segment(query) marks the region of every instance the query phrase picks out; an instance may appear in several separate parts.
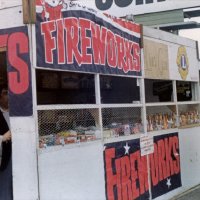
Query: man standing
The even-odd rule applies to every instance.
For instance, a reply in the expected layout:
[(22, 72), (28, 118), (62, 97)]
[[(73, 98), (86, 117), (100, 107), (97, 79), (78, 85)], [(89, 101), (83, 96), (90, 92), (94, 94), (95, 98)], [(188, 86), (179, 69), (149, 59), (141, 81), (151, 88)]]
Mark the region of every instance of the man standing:
[(7, 87), (3, 86), (0, 86), (0, 199), (3, 200), (11, 200), (13, 199), (12, 182), (12, 161), (11, 154), (12, 150), (11, 139), (11, 135), (9, 125), (10, 125), (9, 121), (8, 102), (8, 92)]

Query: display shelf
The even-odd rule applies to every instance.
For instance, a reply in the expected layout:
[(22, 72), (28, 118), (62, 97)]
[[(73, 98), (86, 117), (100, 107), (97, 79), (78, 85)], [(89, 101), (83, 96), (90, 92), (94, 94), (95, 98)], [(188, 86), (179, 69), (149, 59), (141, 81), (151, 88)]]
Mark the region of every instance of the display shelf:
[(99, 105), (95, 104), (78, 104), (66, 105), (68, 104), (57, 105), (53, 104), (55, 105), (39, 105), (37, 106), (37, 110), (55, 110), (70, 109), (86, 109), (99, 108)]
[(178, 125), (178, 118), (177, 114), (176, 105), (172, 104), (166, 105), (161, 104), (163, 105), (159, 105), (148, 107), (147, 107), (146, 111), (147, 115), (146, 117), (147, 125), (146, 123), (147, 128), (147, 132), (158, 131), (166, 130), (167, 129), (176, 128)]
[(102, 108), (102, 117), (103, 133), (103, 137), (106, 138), (113, 138), (121, 136), (125, 136), (137, 134), (145, 131), (143, 129), (142, 117), (141, 119), (142, 113), (142, 108), (140, 107), (119, 107), (115, 108)]
[(183, 126), (179, 126), (179, 129), (185, 129), (190, 128), (199, 127), (200, 125), (200, 123), (196, 123), (198, 124), (192, 124)]
[(200, 122), (200, 115), (199, 117), (200, 108), (199, 104), (195, 103), (193, 104), (182, 104), (178, 105), (179, 115), (180, 128), (187, 128), (195, 126), (199, 126)]
[(200, 101), (178, 101), (177, 104), (180, 105), (185, 105), (196, 104), (200, 104)]
[(89, 108), (91, 109), (87, 109), (75, 109), (59, 110), (61, 109), (53, 110), (38, 110), (38, 126), (40, 139), (39, 144), (40, 148), (44, 148), (48, 146), (60, 145), (64, 145), (83, 142), (93, 141), (101, 138), (101, 131), (99, 117), (99, 109)]
[(175, 132), (178, 132), (178, 126), (177, 128), (167, 129), (166, 130), (154, 131), (148, 132), (148, 134), (150, 134), (154, 136), (163, 134), (167, 134)]
[(108, 138), (104, 138), (103, 140), (104, 144), (116, 142), (130, 140), (139, 138), (143, 135), (145, 134), (143, 133), (138, 133), (138, 134), (126, 136), (120, 137)]
[(126, 104), (101, 104), (101, 107), (104, 108), (117, 108), (132, 107), (141, 107), (144, 105), (139, 102), (138, 103)]
[(176, 105), (176, 103), (174, 102), (163, 102), (161, 103), (146, 103), (145, 105), (148, 107), (159, 106), (163, 106)]
[(102, 141), (101, 139), (100, 139), (98, 139), (94, 141), (89, 141), (82, 143), (76, 143), (65, 145), (64, 145), (48, 146), (44, 148), (39, 148), (38, 151), (39, 154), (50, 153), (58, 151), (61, 151), (65, 149), (81, 148), (84, 148), (85, 146), (92, 145), (96, 145), (103, 142)]

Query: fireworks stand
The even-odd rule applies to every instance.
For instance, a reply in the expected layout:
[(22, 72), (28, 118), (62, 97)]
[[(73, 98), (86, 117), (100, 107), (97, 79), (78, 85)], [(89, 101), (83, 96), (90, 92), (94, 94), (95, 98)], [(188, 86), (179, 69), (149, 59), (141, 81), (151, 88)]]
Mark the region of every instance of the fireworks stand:
[(15, 200), (69, 200), (83, 200), (154, 199), (161, 200), (168, 199), (200, 183), (199, 164), (199, 155), (200, 149), (198, 143), (200, 126), (199, 105), (199, 66), (196, 42), (191, 40), (158, 30), (141, 26), (137, 24), (102, 14), (94, 10), (78, 4), (62, 2), (55, 7), (56, 12), (52, 7), (48, 7), (47, 2), (36, 1), (36, 23), (24, 25), (22, 5), (18, 2), (14, 5), (5, 7), (0, 12), (10, 22), (0, 21), (0, 55), (5, 58), (8, 76), (10, 115), (13, 150), (13, 191)]

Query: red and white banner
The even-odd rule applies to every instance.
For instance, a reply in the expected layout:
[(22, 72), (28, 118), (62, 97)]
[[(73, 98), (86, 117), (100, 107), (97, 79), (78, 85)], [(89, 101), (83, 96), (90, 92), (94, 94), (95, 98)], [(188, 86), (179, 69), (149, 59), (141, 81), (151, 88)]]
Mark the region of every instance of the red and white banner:
[[(105, 180), (106, 184), (106, 200), (139, 200), (154, 199), (175, 189), (182, 186), (181, 179), (180, 154), (179, 145), (179, 140), (178, 133), (171, 133), (171, 134), (156, 136), (154, 138), (154, 150), (149, 156), (150, 163), (147, 162), (147, 156), (141, 156), (141, 150), (140, 143), (139, 139), (123, 141), (118, 142), (114, 143), (105, 144), (104, 157)], [(152, 183), (150, 188), (149, 183)], [(149, 175), (151, 180), (149, 182)]]
[(0, 47), (7, 47), (7, 63), (9, 94), (9, 112), (10, 116), (30, 116), (33, 114), (32, 95), (32, 91), (31, 68), (30, 59), (29, 44), (28, 31), (27, 27), (23, 26), (21, 27), (17, 27), (6, 29), (0, 29)]
[(110, 18), (93, 10), (80, 5), (74, 4), (71, 5), (62, 1), (58, 1), (54, 5), (52, 2), (39, 0), (36, 6), (37, 15), (36, 32), (37, 58), (37, 65), (38, 67), (59, 69), (73, 71), (79, 71), (108, 74), (116, 74), (141, 76), (141, 60), (140, 55), (141, 31), (139, 25), (116, 18)]

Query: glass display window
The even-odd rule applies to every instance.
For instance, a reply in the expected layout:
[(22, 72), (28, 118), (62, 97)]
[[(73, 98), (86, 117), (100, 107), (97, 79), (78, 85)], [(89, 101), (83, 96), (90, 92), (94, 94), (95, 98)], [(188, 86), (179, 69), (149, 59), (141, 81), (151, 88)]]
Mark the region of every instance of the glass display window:
[(107, 76), (101, 75), (100, 78), (100, 83), (101, 103), (104, 104), (113, 104), (132, 103), (140, 103), (140, 93), (139, 80), (135, 78), (122, 77), (116, 76)]
[[(184, 128), (200, 125), (199, 106), (197, 102), (198, 98), (198, 83), (185, 81), (181, 81), (144, 79), (144, 82), (141, 78), (104, 75), (98, 75), (82, 73), (67, 72), (43, 70), (36, 70), (37, 90), (38, 118), (39, 147), (43, 149), (50, 146), (66, 145), (71, 144), (78, 144), (84, 142), (94, 141), (103, 138), (105, 142), (113, 138), (129, 136), (146, 132), (163, 131), (171, 129)], [(145, 96), (145, 101), (142, 97), (142, 92)]]
[(198, 99), (198, 84), (194, 82), (184, 81), (177, 81), (176, 83), (177, 97), (177, 101), (197, 101)]
[(92, 74), (77, 73), (57, 71), (39, 70), (36, 71), (37, 91), (37, 101), (38, 105), (57, 104), (94, 104), (96, 103), (95, 94), (94, 75)]
[(173, 85), (172, 81), (166, 80), (159, 80), (149, 79), (145, 79), (145, 93), (146, 103), (161, 102), (172, 102), (174, 101), (173, 92)]

